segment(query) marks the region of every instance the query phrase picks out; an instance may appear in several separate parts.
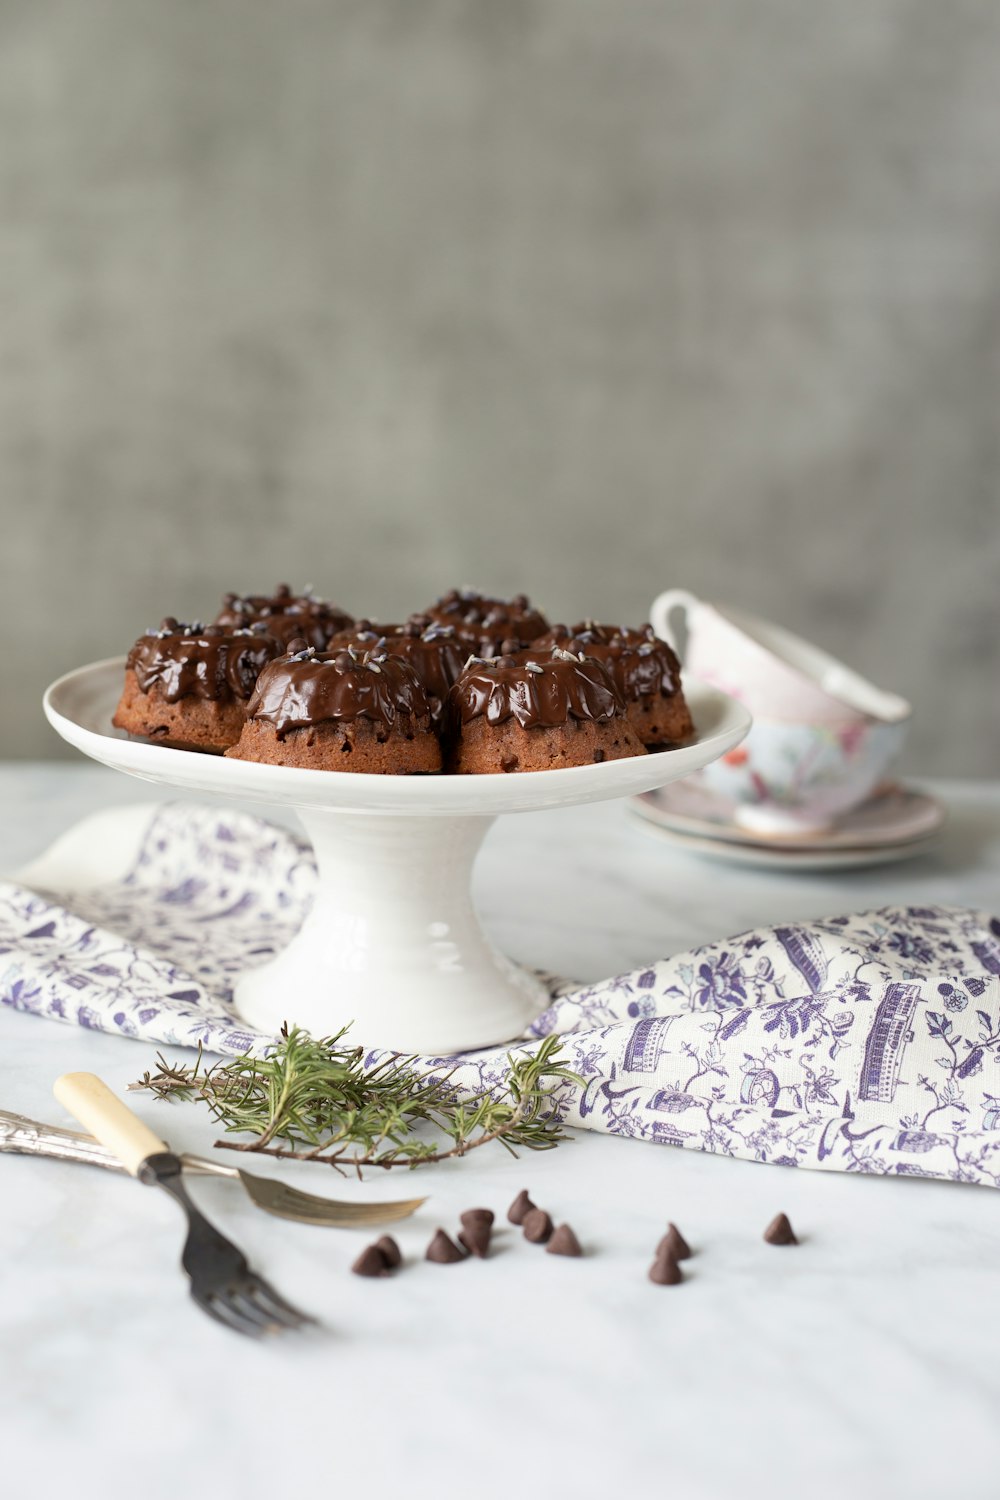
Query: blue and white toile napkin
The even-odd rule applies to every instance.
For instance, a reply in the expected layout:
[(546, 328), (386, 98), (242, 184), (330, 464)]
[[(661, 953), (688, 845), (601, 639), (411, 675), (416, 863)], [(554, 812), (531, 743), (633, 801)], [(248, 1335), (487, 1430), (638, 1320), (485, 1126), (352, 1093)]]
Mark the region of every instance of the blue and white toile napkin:
[[(557, 1100), (568, 1125), (780, 1165), (950, 1179), (1000, 1187), (1000, 922), (978, 912), (936, 907), (890, 907), (879, 911), (747, 932), (585, 988), (553, 983), (551, 1004), (515, 1051), (554, 1031), (563, 1032), (569, 1065), (586, 1079), (585, 1089), (565, 1084)], [(15, 1009), (152, 1042), (194, 1046), (225, 1054), (264, 1051), (273, 1039), (245, 1028), (231, 1007), (231, 981), (250, 962), (265, 962), (292, 937), (310, 904), (315, 875), (308, 847), (285, 830), (244, 814), (178, 804), (144, 810), (142, 826), (118, 879), (61, 898), (13, 884), (0, 884), (0, 1002)], [(452, 1079), (461, 1090), (496, 1087), (504, 1078), (509, 1047), (465, 1055)], [(90, 819), (90, 836), (100, 843), (101, 827)]]

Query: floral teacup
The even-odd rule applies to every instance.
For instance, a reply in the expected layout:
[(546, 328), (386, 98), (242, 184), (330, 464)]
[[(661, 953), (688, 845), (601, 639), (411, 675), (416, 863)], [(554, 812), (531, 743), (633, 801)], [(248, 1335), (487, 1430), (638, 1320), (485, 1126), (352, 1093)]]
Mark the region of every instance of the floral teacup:
[(895, 694), (884, 692), (818, 648), (778, 626), (736, 610), (707, 603), (683, 590), (668, 590), (656, 599), (649, 614), (656, 633), (673, 644), (672, 616), (683, 609), (687, 625), (685, 672), (717, 687), (746, 704), (753, 716), (753, 725), (744, 743), (698, 774), (705, 787), (734, 801), (739, 825), (762, 834), (790, 835), (822, 831), (872, 793), (901, 749), (911, 714), (911, 704)]

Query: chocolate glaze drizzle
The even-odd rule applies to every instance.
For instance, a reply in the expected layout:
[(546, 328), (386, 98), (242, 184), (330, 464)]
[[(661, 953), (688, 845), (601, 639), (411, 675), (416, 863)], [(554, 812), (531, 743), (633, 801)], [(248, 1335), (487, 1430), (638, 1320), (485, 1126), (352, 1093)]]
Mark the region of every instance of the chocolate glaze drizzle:
[(358, 652), (348, 647), (321, 653), (310, 648), (278, 658), (263, 670), (247, 708), (248, 719), (269, 722), (281, 739), (290, 730), (330, 721), (352, 721), (362, 717), (391, 730), (402, 716), (410, 716), (418, 728), (430, 728), (428, 701), (412, 667), (402, 659), (380, 652)]
[(449, 714), (463, 724), (484, 716), (490, 724), (500, 724), (513, 717), (524, 729), (561, 726), (570, 718), (603, 722), (625, 715), (625, 702), (603, 663), (595, 659), (573, 656), (558, 649), (524, 661), (508, 655), (488, 660), (472, 659), (449, 694)]
[(272, 595), (245, 596), (229, 593), (224, 596), (222, 607), (214, 622), (227, 628), (244, 627), (263, 621), (268, 633), (286, 647), (294, 637), (302, 637), (317, 649), (325, 649), (333, 636), (352, 624), (352, 617), (337, 606), (317, 597), (308, 589), (299, 595), (294, 595), (288, 584), (278, 584)]
[(351, 629), (339, 632), (332, 646), (350, 645), (359, 650), (383, 651), (390, 656), (402, 658), (411, 665), (427, 696), (432, 718), (435, 723), (440, 722), (449, 690), (458, 678), (469, 653), (467, 644), (458, 638), (453, 627), (431, 622), (423, 627), (414, 619), (404, 624), (378, 624), (364, 619), (356, 622)]
[(217, 625), (203, 627), (200, 623), (182, 624), (172, 617), (166, 617), (157, 631), (151, 630), (137, 640), (129, 653), (127, 667), (134, 671), (139, 688), (146, 694), (155, 686), (166, 702), (173, 703), (186, 696), (223, 702), (244, 701), (250, 697), (260, 671), (281, 649), (279, 643), (264, 632), (249, 630), (232, 631)]
[(555, 625), (533, 644), (533, 649), (558, 647), (571, 652), (593, 657), (603, 662), (627, 702), (655, 695), (668, 697), (677, 693), (681, 682), (679, 661), (668, 643), (655, 636), (651, 624), (637, 629), (598, 624), (588, 620), (573, 626)]

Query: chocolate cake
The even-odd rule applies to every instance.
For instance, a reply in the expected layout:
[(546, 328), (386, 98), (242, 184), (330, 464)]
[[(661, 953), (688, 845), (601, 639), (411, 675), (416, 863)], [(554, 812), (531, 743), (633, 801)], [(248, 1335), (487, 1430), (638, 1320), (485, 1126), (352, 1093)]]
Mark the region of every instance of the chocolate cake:
[(422, 629), (433, 622), (452, 627), (460, 640), (465, 641), (475, 654), (485, 657), (500, 654), (505, 649), (515, 650), (531, 642), (548, 629), (548, 623), (543, 615), (532, 606), (526, 595), (520, 594), (508, 600), (489, 597), (470, 589), (452, 589), (425, 610), (410, 617), (411, 621)]
[(299, 594), (280, 583), (271, 595), (227, 595), (213, 625), (182, 625), (170, 617), (135, 643), (129, 655), (123, 693), (112, 721), (119, 727), (175, 747), (232, 753), (235, 758), (381, 774), (413, 774), (446, 770), (459, 774), (541, 770), (621, 758), (684, 742), (693, 732), (676, 654), (649, 626), (633, 629), (587, 622), (551, 626), (523, 593), (506, 600), (468, 589), (453, 589), (401, 625), (357, 619), (307, 589)]
[(238, 742), (226, 753), (233, 758), (315, 769), (390, 774), (433, 772), (441, 770), (441, 747), (431, 726), (428, 700), (411, 665), (382, 651), (357, 651), (350, 646), (323, 652), (305, 646), (276, 659), (262, 672), (247, 708), (246, 722)]
[(645, 748), (629, 722), (623, 698), (603, 662), (555, 649), (531, 657), (531, 652), (470, 660), (448, 698), (449, 771), (458, 774), (536, 771), (586, 764), (645, 754)]
[(240, 738), (247, 704), (261, 670), (282, 648), (263, 628), (227, 629), (219, 625), (183, 624), (168, 616), (157, 630), (149, 630), (135, 642), (127, 658), (124, 688), (112, 721), (117, 727), (172, 747), (221, 753)]
[(690, 737), (694, 726), (683, 694), (679, 661), (669, 644), (656, 636), (650, 624), (637, 630), (587, 621), (570, 627), (555, 625), (535, 642), (532, 648), (557, 647), (600, 660), (607, 668), (625, 700), (630, 722), (645, 746), (661, 746), (677, 744)]
[(331, 644), (335, 646), (351, 646), (358, 650), (384, 650), (388, 655), (401, 658), (412, 666), (426, 694), (433, 724), (438, 730), (442, 726), (446, 699), (470, 653), (467, 646), (459, 640), (453, 627), (432, 622), (422, 625), (415, 619), (405, 624), (378, 624), (362, 618), (352, 627), (339, 633)]
[(324, 650), (336, 634), (352, 624), (352, 617), (337, 606), (319, 598), (308, 589), (295, 596), (287, 584), (279, 584), (272, 595), (242, 596), (232, 593), (226, 594), (215, 623), (228, 628), (246, 628), (263, 621), (269, 633), (287, 650), (293, 639), (300, 638), (318, 650)]

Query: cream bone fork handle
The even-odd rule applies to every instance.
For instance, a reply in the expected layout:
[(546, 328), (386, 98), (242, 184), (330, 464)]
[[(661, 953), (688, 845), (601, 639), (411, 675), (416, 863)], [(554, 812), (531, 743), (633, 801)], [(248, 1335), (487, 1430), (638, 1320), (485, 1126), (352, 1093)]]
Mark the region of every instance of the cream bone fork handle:
[[(427, 1199), (419, 1198), (368, 1203), (355, 1203), (304, 1192), (280, 1180), (261, 1176), (230, 1165), (187, 1153), (178, 1155), (185, 1172), (200, 1175), (212, 1175), (238, 1181), (256, 1206), (272, 1214), (295, 1222), (334, 1227), (370, 1227), (389, 1223), (412, 1214)], [(34, 1121), (15, 1113), (0, 1110), (0, 1153), (30, 1154), (97, 1166), (120, 1173), (128, 1171), (117, 1156), (91, 1136)]]
[(92, 1073), (69, 1073), (56, 1080), (53, 1092), (60, 1103), (120, 1159), (128, 1171), (146, 1185), (161, 1187), (180, 1205), (187, 1219), (188, 1231), (181, 1258), (195, 1303), (210, 1316), (237, 1332), (253, 1337), (284, 1329), (296, 1329), (316, 1321), (287, 1302), (261, 1277), (252, 1272), (243, 1254), (207, 1220), (188, 1196), (182, 1180), (182, 1160), (166, 1148), (165, 1143)]

